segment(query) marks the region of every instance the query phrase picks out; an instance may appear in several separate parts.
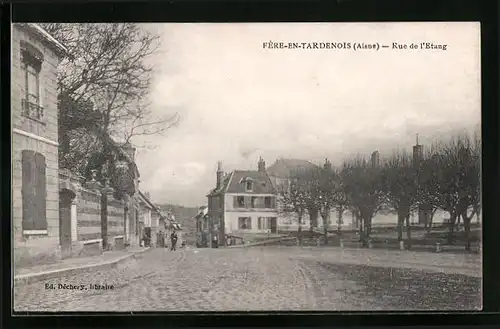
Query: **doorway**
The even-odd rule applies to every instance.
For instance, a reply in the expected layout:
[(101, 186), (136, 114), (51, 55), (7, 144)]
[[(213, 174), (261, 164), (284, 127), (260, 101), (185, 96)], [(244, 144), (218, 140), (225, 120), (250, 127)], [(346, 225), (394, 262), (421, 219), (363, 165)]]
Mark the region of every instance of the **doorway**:
[(72, 231), (71, 218), (72, 202), (75, 197), (75, 193), (68, 189), (62, 189), (59, 194), (59, 234), (61, 249), (61, 256), (63, 259), (66, 258), (71, 257)]
[(270, 227), (271, 233), (277, 233), (277, 218), (275, 217), (271, 217), (270, 220)]

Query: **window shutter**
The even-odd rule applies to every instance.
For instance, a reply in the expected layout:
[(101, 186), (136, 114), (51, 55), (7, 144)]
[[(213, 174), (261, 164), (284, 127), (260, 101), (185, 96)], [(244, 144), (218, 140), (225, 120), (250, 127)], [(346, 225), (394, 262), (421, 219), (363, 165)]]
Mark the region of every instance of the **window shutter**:
[(46, 183), (46, 170), (45, 157), (39, 153), (35, 153), (35, 163), (37, 179), (36, 180), (36, 199), (36, 206), (34, 222), (35, 230), (47, 230), (46, 205), (47, 194)]
[(34, 188), (36, 183), (35, 180), (35, 152), (30, 150), (22, 150), (22, 203), (23, 211), (22, 226), (23, 230), (34, 230), (35, 206), (35, 194), (36, 192)]
[(238, 207), (238, 198), (237, 196), (233, 196), (233, 207), (236, 208)]
[(258, 229), (260, 230), (262, 225), (261, 220), (262, 222), (262, 218), (260, 217), (258, 217)]
[(244, 202), (245, 208), (250, 208), (251, 204), (251, 197), (247, 196), (244, 196)]
[(271, 206), (272, 208), (276, 208), (276, 199), (275, 197), (271, 197)]

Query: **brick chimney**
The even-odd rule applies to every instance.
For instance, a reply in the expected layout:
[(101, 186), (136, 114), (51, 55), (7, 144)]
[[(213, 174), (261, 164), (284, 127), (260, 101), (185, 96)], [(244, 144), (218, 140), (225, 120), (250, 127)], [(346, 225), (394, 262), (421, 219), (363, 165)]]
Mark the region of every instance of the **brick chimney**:
[(122, 146), (122, 149), (133, 162), (135, 162), (135, 156), (136, 148), (132, 147), (132, 145), (128, 142)]
[(261, 172), (265, 172), (266, 170), (265, 162), (262, 158), (262, 157), (259, 158), (258, 167), (258, 171)]
[(222, 187), (222, 183), (224, 174), (224, 172), (222, 169), (222, 162), (220, 161), (219, 160), (217, 164), (216, 181), (216, 189), (220, 189)]
[(374, 151), (371, 156), (371, 164), (373, 168), (379, 167), (380, 163), (380, 155), (378, 151)]
[(325, 159), (324, 168), (326, 170), (330, 170), (332, 169), (332, 165), (330, 161), (327, 159)]

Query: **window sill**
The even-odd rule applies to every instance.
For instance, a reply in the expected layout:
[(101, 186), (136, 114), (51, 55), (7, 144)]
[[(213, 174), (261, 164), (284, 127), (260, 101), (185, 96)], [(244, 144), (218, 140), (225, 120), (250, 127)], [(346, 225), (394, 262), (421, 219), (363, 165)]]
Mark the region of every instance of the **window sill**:
[(28, 236), (33, 236), (48, 235), (48, 231), (46, 230), (23, 230), (23, 235)]
[(45, 126), (46, 126), (46, 122), (45, 122), (40, 119), (26, 115), (27, 114), (22, 114), (22, 117), (26, 118), (32, 121), (34, 121)]

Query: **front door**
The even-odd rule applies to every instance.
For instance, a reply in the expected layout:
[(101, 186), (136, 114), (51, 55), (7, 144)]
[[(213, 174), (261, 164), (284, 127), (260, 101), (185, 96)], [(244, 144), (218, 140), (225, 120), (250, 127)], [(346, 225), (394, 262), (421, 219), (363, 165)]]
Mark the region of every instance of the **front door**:
[(271, 233), (277, 233), (277, 219), (276, 217), (272, 217), (271, 219), (270, 217), (270, 225)]

